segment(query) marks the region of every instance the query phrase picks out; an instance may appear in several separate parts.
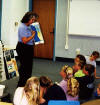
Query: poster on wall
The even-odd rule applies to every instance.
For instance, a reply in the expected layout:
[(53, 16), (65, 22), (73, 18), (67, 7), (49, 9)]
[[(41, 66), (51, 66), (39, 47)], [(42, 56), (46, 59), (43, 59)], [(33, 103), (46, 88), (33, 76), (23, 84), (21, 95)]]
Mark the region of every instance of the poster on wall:
[(18, 72), (18, 70), (16, 60), (14, 54), (14, 50), (6, 50), (5, 52), (4, 50), (6, 64), (7, 68), (7, 73), (9, 74), (7, 74), (9, 79), (10, 79), (19, 75)]
[(40, 26), (38, 22), (36, 22), (31, 25), (31, 29), (36, 32), (35, 35), (34, 39), (35, 43), (35, 45), (39, 44), (43, 44), (44, 42), (43, 36), (41, 31)]

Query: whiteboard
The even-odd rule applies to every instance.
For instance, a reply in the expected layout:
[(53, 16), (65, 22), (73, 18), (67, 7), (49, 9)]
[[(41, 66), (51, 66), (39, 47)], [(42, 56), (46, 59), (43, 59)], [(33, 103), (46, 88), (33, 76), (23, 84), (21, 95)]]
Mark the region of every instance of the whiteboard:
[(69, 34), (74, 35), (80, 35), (95, 36), (100, 37), (100, 0), (71, 0), (70, 3), (69, 19)]

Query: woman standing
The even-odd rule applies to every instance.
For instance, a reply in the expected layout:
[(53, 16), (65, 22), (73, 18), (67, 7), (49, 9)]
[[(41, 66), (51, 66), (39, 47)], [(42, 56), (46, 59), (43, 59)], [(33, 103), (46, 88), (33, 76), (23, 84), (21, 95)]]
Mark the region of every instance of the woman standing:
[(23, 87), (25, 84), (28, 78), (30, 78), (32, 73), (32, 69), (33, 57), (33, 49), (34, 41), (35, 31), (32, 31), (30, 27), (30, 25), (34, 22), (35, 22), (38, 17), (39, 16), (35, 13), (31, 12), (27, 12), (23, 17), (21, 21), (21, 23), (18, 30), (18, 42), (16, 48), (17, 53), (20, 61), (19, 78), (18, 84), (17, 87)]

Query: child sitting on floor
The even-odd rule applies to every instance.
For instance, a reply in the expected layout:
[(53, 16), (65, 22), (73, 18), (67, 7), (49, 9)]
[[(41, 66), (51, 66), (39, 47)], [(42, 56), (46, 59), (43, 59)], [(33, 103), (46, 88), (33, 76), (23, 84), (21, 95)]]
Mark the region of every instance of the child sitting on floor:
[(85, 76), (79, 77), (74, 77), (78, 80), (79, 84), (79, 98), (81, 101), (85, 101), (90, 99), (93, 93), (94, 89), (94, 73), (95, 67), (94, 66), (90, 64), (86, 64), (84, 67), (83, 71), (85, 74)]
[(80, 62), (80, 63), (76, 65), (77, 69), (77, 72), (75, 72), (74, 77), (81, 77), (86, 75), (83, 73), (84, 63)]
[(39, 85), (40, 85), (38, 77), (30, 77), (27, 81), (24, 87), (18, 87), (15, 92), (13, 100), (14, 105), (39, 105), (39, 93), (40, 89), (39, 91)]
[(80, 54), (78, 54), (75, 59), (74, 62), (73, 70), (75, 71), (73, 71), (74, 73), (78, 71), (78, 66), (76, 66), (80, 63), (82, 63), (84, 67), (85, 63), (86, 65), (86, 60), (84, 56)]
[(66, 65), (62, 67), (60, 74), (62, 76), (62, 80), (59, 84), (60, 87), (61, 85), (61, 87), (64, 91), (66, 95), (67, 100), (71, 100), (75, 101), (78, 100), (78, 95), (79, 85), (78, 81), (74, 78), (73, 77), (73, 69), (70, 67)]
[(58, 85), (52, 82), (52, 81), (49, 77), (45, 76), (40, 76), (39, 81), (40, 79), (40, 104), (43, 105), (48, 105), (48, 102), (51, 100), (66, 100), (66, 96), (62, 88)]
[(96, 76), (96, 61), (100, 56), (99, 52), (97, 51), (93, 51), (91, 55), (89, 56), (85, 56), (86, 60), (86, 64), (90, 64), (94, 66), (95, 68), (95, 70), (94, 75), (96, 79), (100, 79), (100, 77)]

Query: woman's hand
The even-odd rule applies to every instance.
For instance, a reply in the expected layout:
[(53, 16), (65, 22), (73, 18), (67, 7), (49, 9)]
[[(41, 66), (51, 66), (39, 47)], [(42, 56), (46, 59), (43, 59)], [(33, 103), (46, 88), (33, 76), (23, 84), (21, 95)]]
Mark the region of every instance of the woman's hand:
[(25, 44), (30, 41), (30, 40), (34, 38), (35, 34), (35, 31), (31, 31), (32, 35), (31, 36), (27, 38), (28, 37), (23, 37), (22, 40), (24, 44)]
[(33, 38), (35, 35), (35, 31), (31, 31)]

